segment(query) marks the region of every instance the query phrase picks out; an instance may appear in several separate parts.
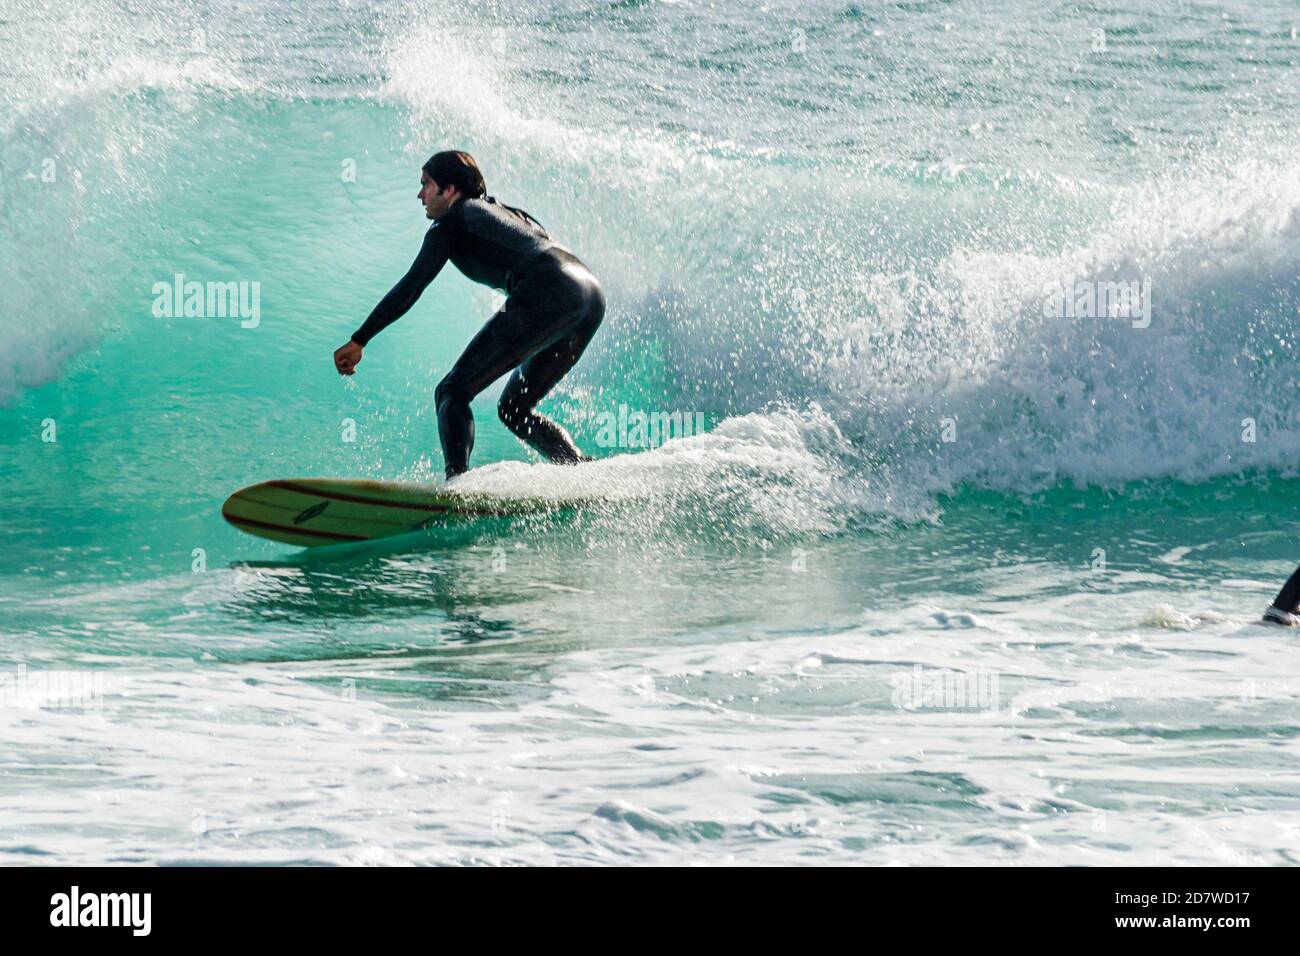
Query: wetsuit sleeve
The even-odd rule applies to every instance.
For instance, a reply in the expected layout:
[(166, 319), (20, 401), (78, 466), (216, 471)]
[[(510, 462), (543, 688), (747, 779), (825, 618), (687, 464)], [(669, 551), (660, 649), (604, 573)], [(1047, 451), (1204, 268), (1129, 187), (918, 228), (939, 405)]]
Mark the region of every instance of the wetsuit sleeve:
[(351, 340), (364, 347), (380, 331), (404, 315), (415, 303), (423, 292), (444, 266), (450, 256), (450, 245), (447, 226), (440, 222), (428, 229), (420, 251), (409, 270), (376, 306), (360, 328), (351, 336)]

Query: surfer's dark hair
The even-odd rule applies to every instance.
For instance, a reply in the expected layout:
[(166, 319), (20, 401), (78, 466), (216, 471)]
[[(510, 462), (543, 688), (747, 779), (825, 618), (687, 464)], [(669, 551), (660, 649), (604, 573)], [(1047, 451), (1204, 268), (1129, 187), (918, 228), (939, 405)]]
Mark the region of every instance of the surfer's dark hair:
[(465, 198), (478, 198), (485, 195), (486, 189), (484, 178), (474, 158), (467, 152), (456, 150), (435, 153), (423, 166), (424, 172), (442, 188), (455, 185)]

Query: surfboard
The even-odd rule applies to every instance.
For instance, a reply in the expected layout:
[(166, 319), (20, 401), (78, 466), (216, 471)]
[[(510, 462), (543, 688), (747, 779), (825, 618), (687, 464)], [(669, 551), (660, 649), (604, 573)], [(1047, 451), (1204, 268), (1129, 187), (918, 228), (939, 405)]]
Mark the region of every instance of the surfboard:
[(238, 490), (223, 503), (222, 515), (231, 525), (249, 534), (289, 544), (310, 547), (359, 542), (444, 526), (455, 526), (486, 517), (504, 517), (557, 510), (561, 504), (545, 499), (455, 492), (439, 485), (336, 478), (296, 478), (266, 481)]

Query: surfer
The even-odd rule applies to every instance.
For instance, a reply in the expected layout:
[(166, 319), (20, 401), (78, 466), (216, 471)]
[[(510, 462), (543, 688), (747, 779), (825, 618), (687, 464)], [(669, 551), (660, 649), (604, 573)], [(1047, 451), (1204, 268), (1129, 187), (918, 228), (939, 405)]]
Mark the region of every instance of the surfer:
[(1300, 601), (1300, 568), (1296, 569), (1284, 585), (1270, 607), (1266, 609), (1263, 616), (1265, 621), (1286, 626), (1300, 626), (1300, 616), (1297, 612)]
[(419, 197), (432, 221), (416, 259), (404, 277), (382, 299), (349, 341), (333, 353), (339, 374), (353, 375), (371, 338), (407, 312), (449, 259), (470, 279), (506, 292), (506, 302), (475, 336), (435, 390), (437, 419), (448, 479), (466, 471), (474, 440), (474, 423), (469, 403), (502, 374), (515, 369), (498, 402), (498, 415), (508, 429), (548, 459), (561, 464), (588, 461), (564, 429), (536, 411), (537, 404), (578, 361), (603, 319), (605, 303), (600, 283), (577, 257), (551, 239), (545, 229), (529, 214), (486, 195), (485, 181), (473, 157), (462, 151), (442, 151), (433, 156), (422, 166)]

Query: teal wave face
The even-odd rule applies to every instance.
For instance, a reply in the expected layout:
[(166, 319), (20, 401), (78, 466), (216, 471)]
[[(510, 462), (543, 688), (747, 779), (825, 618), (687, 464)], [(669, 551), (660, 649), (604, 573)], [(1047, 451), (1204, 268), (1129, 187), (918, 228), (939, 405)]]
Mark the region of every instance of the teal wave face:
[[(0, 367), (7, 473), (18, 500), (73, 499), (79, 486), (100, 488), (109, 504), (175, 494), (185, 509), (268, 474), (325, 472), (419, 478), (440, 473), (430, 391), (496, 301), (451, 273), (371, 349), (356, 381), (336, 380), (328, 354), (410, 262), (424, 226), (413, 192), (417, 163), (436, 146), (460, 142), (482, 156), (492, 190), (532, 210), (598, 271), (614, 306), (585, 362), (549, 401), (583, 444), (608, 457), (637, 445), (605, 438), (620, 409), (717, 425), (729, 416), (765, 415), (753, 453), (760, 486), (789, 487), (778, 460), (790, 420), (809, 467), (831, 478), (825, 493), (855, 521), (922, 515), (959, 487), (1032, 491), (1063, 482), (1117, 484), (1292, 468), (1297, 425), (1291, 370), (1300, 197), (1286, 118), (1241, 86), (1221, 124), (1224, 73), (1247, 38), (1251, 88), (1287, 91), (1290, 41), (1257, 6), (1212, 21), (1176, 5), (1159, 35), (1169, 51), (1135, 72), (1131, 59), (1152, 28), (1119, 11), (1096, 13), (1103, 39), (1071, 20), (1015, 21), (1002, 46), (981, 40), (996, 11), (845, 10), (835, 4), (777, 11), (742, 38), (734, 29), (744, 10), (724, 8), (703, 19), (671, 6), (615, 7), (556, 34), (554, 12), (521, 9), (477, 16), (433, 55), (404, 9), (325, 13), (317, 40), (281, 44), (262, 18), (201, 17), (185, 3), (142, 13), (106, 3), (103, 19), (134, 39), (108, 44), (58, 8), (20, 7), (35, 41), (18, 51), (0, 90), (10, 111), (3, 132), (3, 315), (12, 343)], [(1133, 278), (1147, 291), (1143, 327), (1114, 315), (1055, 315), (1045, 307), (1047, 287), (1096, 288)], [(183, 281), (254, 287), (257, 317), (170, 315), (156, 292)], [(492, 418), (489, 394), (480, 417), (480, 461), (528, 460)], [(1145, 131), (1153, 102), (1180, 96), (1179, 127), (1115, 138), (1091, 128)], [(49, 84), (32, 84), (39, 64), (59, 49), (77, 49)], [(1004, 72), (1011, 46), (1044, 66), (1037, 75)], [(731, 496), (726, 460), (714, 460), (708, 494)], [(1045, 166), (1038, 122), (1069, 147)], [(546, 40), (555, 69), (527, 68)], [(761, 93), (741, 98), (743, 61)], [(39, 438), (57, 428), (58, 451)]]

